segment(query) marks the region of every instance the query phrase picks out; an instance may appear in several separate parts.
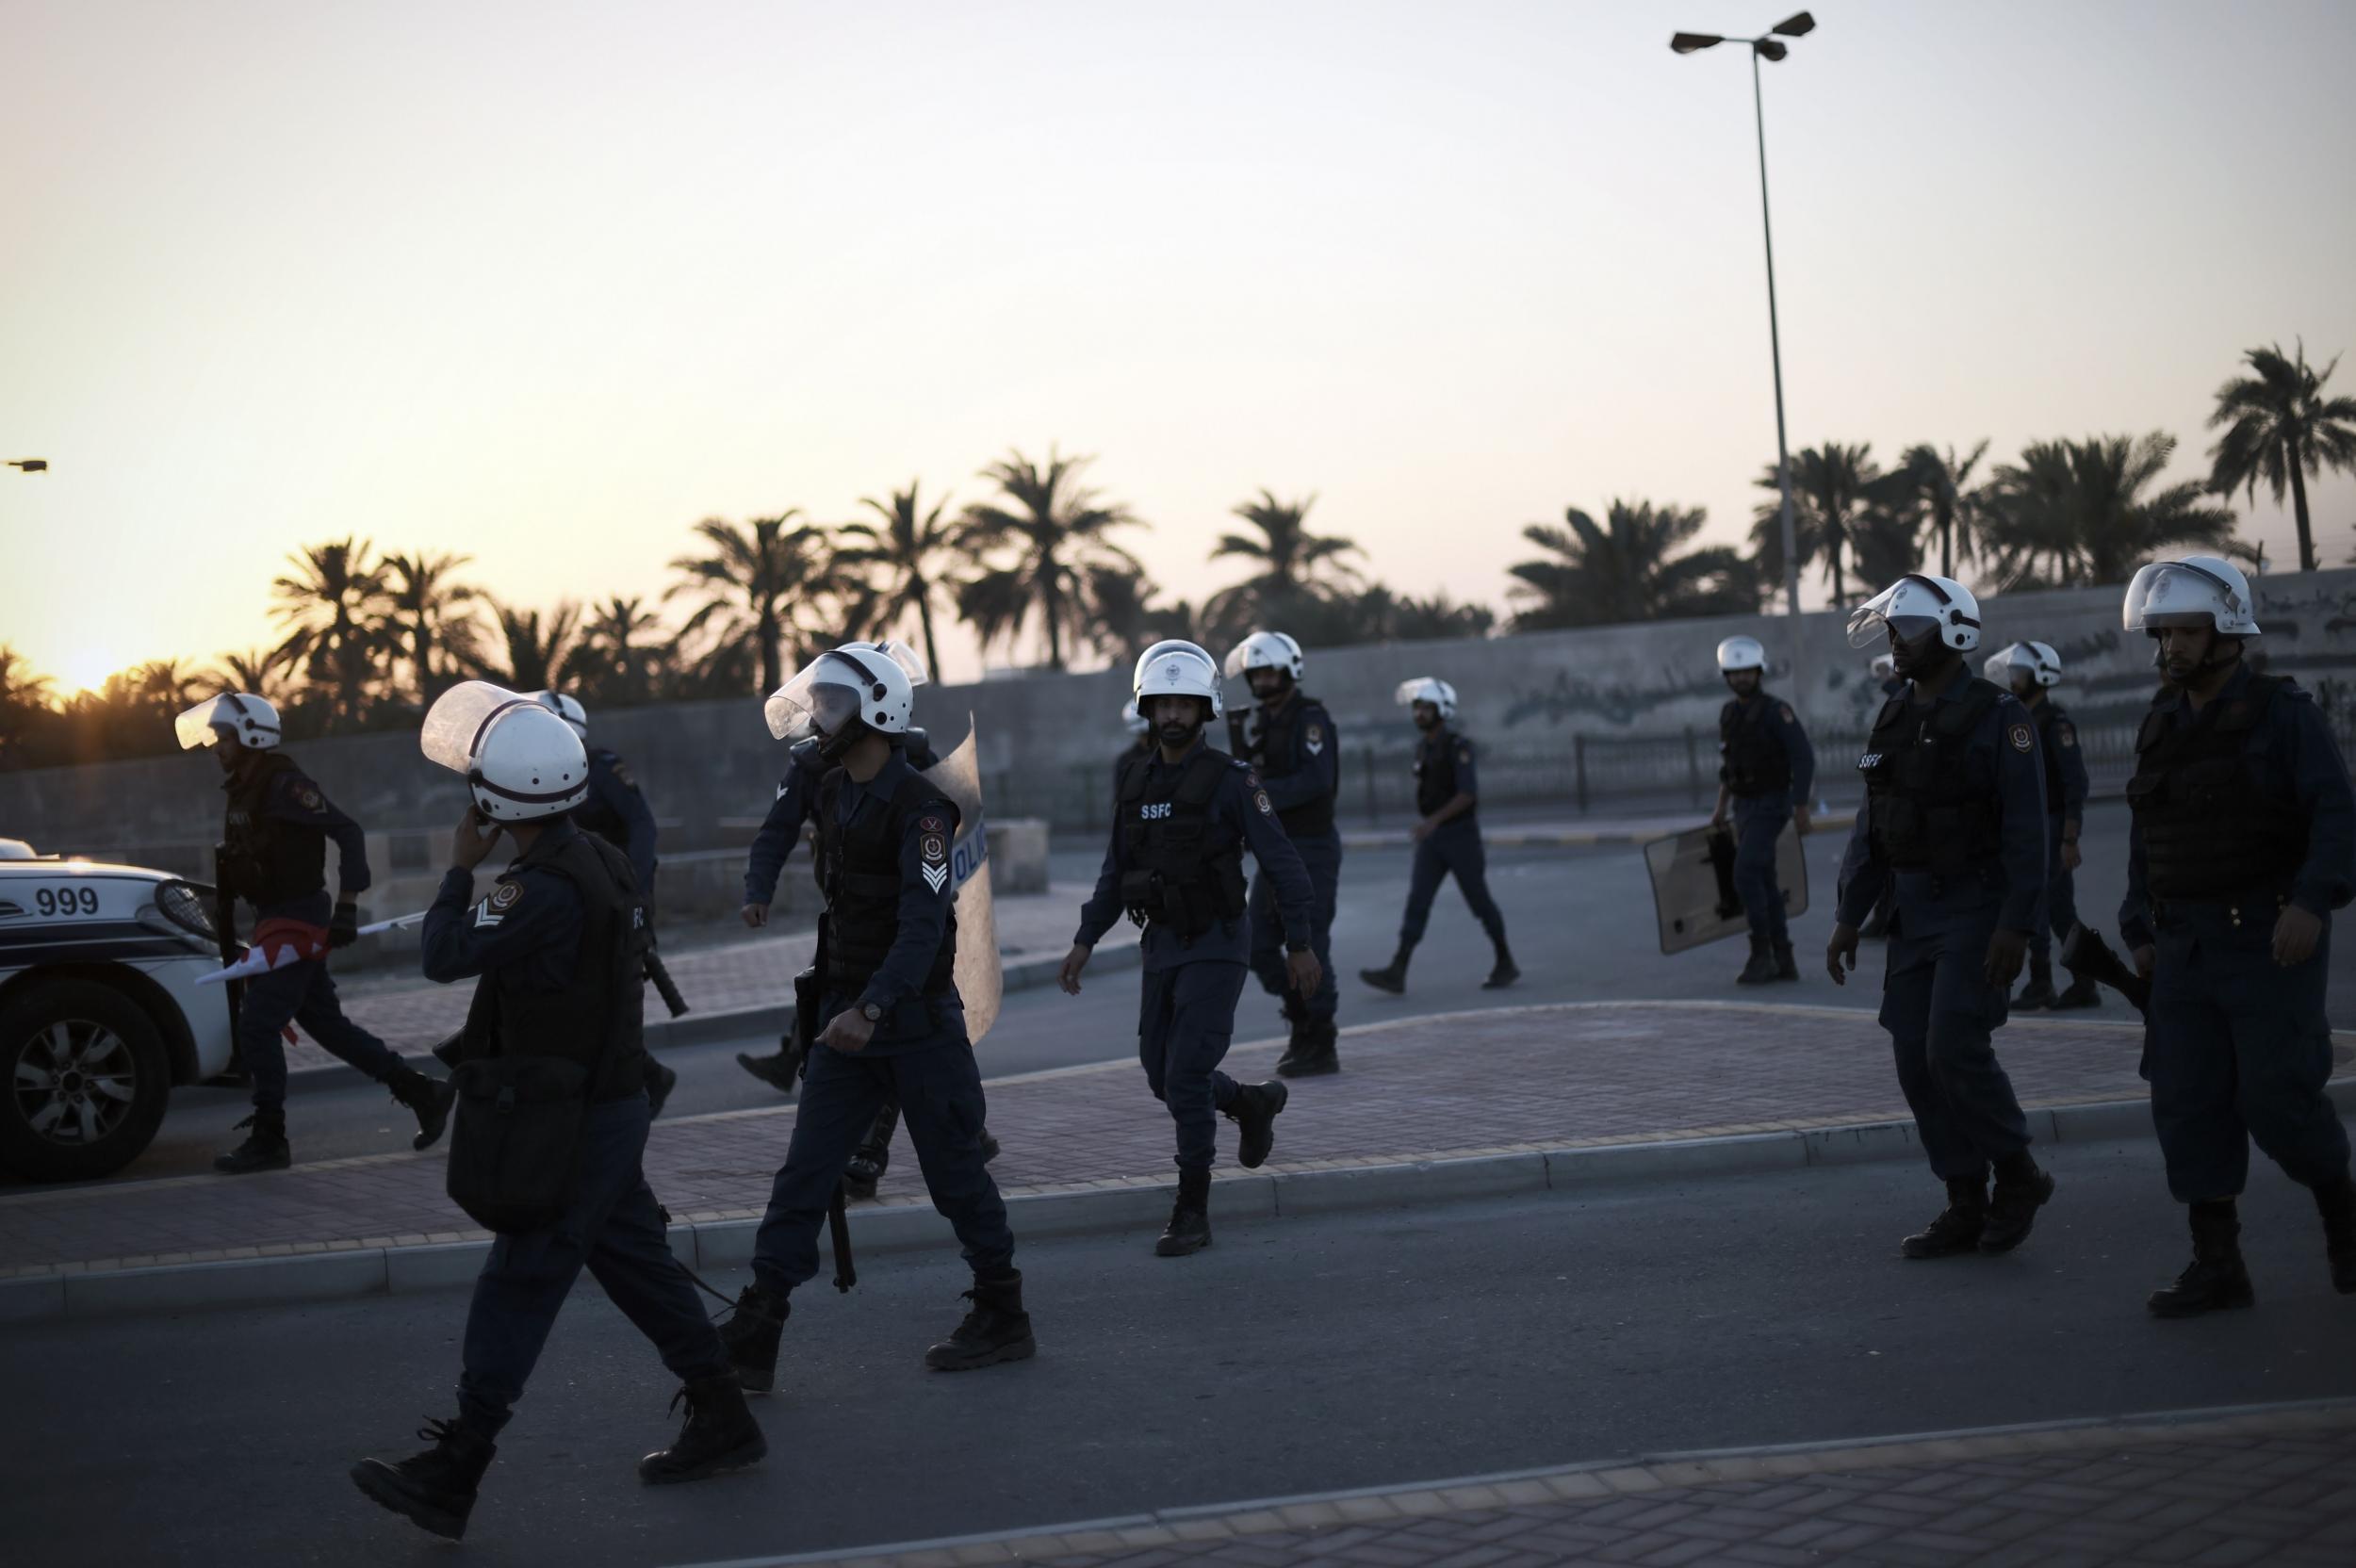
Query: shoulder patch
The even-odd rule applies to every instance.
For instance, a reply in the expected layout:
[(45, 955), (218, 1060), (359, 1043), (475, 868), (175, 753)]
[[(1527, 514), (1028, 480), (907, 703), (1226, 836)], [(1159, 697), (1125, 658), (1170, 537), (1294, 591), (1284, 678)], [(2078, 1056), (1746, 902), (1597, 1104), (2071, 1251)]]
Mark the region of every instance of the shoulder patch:
[(940, 813), (928, 812), (919, 819), (918, 826), (921, 833), (930, 836), (945, 834), (948, 830), (946, 820)]
[(1258, 809), (1264, 815), (1273, 815), (1271, 801), (1264, 789), (1256, 789), (1254, 794), (1254, 800)]
[(617, 760), (611, 765), (611, 772), (615, 780), (627, 787), (636, 789), (634, 778), (628, 765)]
[(1457, 759), (1460, 763), (1469, 764), (1473, 761), (1472, 749), (1468, 743), (1461, 743), (1457, 751)]
[(519, 903), (524, 894), (524, 886), (518, 881), (500, 881), (485, 901), (486, 905), (498, 913), (504, 913)]
[(2027, 724), (2014, 723), (2008, 728), (2008, 740), (2015, 750), (2024, 753), (2030, 752), (2035, 746), (2034, 731)]
[(1778, 711), (1781, 719), (1785, 724), (1796, 724), (1796, 719), (1793, 710), (1787, 703), (1779, 706)]
[(2075, 747), (2074, 727), (2066, 720), (2057, 723), (2055, 727), (2057, 744), (2063, 747)]
[(1313, 720), (1304, 727), (1304, 746), (1313, 755), (1320, 753), (1324, 743), (1324, 735), (1323, 727)]
[(324, 809), (324, 800), (321, 792), (316, 785), (307, 779), (298, 777), (290, 787), (290, 795), (297, 805), (306, 810), (317, 812)]

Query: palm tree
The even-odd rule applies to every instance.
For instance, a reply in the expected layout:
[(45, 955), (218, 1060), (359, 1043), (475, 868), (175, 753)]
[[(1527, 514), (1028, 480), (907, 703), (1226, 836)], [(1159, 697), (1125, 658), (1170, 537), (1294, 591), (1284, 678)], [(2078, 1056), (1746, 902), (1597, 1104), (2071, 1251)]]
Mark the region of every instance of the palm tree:
[(1156, 604), (1159, 590), (1141, 574), (1117, 566), (1094, 564), (1084, 572), (1083, 594), (1088, 642), (1119, 665), (1130, 664), (1153, 644), (1174, 637), (1198, 642), (1205, 634), (1191, 605), (1184, 600)]
[(474, 673), (521, 694), (553, 688), (572, 650), (580, 623), (580, 608), (569, 601), (561, 603), (544, 618), (540, 610), (523, 610), (499, 604), (487, 596), (503, 649), (498, 659), (477, 658)]
[(27, 662), (11, 647), (0, 644), (0, 764), (12, 765), (26, 752), (34, 728), (52, 713), (52, 682), (48, 677), (34, 673)]
[(1704, 526), (1706, 511), (1616, 500), (1609, 506), (1605, 525), (1576, 507), (1566, 509), (1566, 528), (1535, 523), (1523, 529), (1524, 537), (1550, 553), (1550, 557), (1513, 564), (1508, 571), (1517, 581), (1510, 596), (1521, 603), (1513, 622), (1516, 630), (1550, 629), (1677, 617), (1757, 612), (1759, 581), (1754, 567), (1732, 547), (1710, 547), (1676, 555)]
[(657, 614), (644, 608), (642, 597), (614, 596), (593, 607), (580, 628), (580, 636), (560, 669), (560, 679), (601, 704), (624, 706), (653, 700), (670, 665), (667, 641), (656, 641), (662, 626)]
[[(1977, 495), (1970, 488), (1972, 474), (1988, 449), (1985, 439), (1960, 459), (1951, 446), (1943, 451), (1924, 442), (1906, 449), (1897, 466), (1875, 482), (1873, 499), (1896, 514), (1910, 516), (1918, 527), (1926, 523), (1939, 541), (1939, 574), (1953, 580), (1957, 560), (1971, 557), (1974, 548), (1973, 516)], [(1885, 580), (1877, 576), (1861, 572), (1872, 581)]]
[[(1846, 603), (1844, 555), (1850, 545), (1852, 524), (1870, 500), (1872, 488), (1881, 472), (1870, 458), (1870, 442), (1850, 447), (1835, 442), (1792, 454), (1792, 489), (1798, 565), (1804, 573), (1822, 555), (1835, 604)], [(1778, 475), (1771, 463), (1757, 482), (1761, 488), (1778, 493), (1777, 500), (1759, 505), (1752, 532), (1754, 554), (1762, 581), (1784, 581)]]
[(859, 520), (840, 525), (836, 533), (859, 543), (836, 548), (835, 559), (847, 573), (875, 572), (881, 576), (870, 612), (888, 629), (913, 611), (922, 630), (929, 672), (938, 680), (941, 666), (933, 615), (933, 598), (941, 580), (933, 565), (950, 547), (954, 525), (943, 524), (944, 500), (924, 513), (918, 500), (918, 483), (914, 479), (905, 490), (892, 491), (889, 504), (869, 498), (860, 502), (878, 515), (879, 525)]
[(1362, 551), (1350, 538), (1313, 534), (1304, 524), (1316, 496), (1289, 503), (1279, 502), (1265, 486), (1256, 498), (1237, 504), (1231, 511), (1259, 531), (1259, 538), (1235, 533), (1222, 534), (1211, 553), (1211, 560), (1233, 555), (1252, 563), (1257, 569), (1252, 577), (1214, 595), (1204, 607), (1205, 622), (1240, 636), (1255, 626), (1268, 626), (1299, 615), (1304, 602), (1356, 586), (1360, 575), (1340, 558)]
[(168, 658), (144, 662), (130, 671), (130, 683), (140, 700), (175, 715), (194, 704), (199, 687), (206, 682), (203, 673), (189, 669), (179, 659)]
[(2255, 375), (2225, 383), (2215, 395), (2217, 406), (2208, 426), (2225, 431), (2212, 450), (2211, 487), (2221, 497), (2245, 488), (2253, 500), (2256, 486), (2263, 479), (2278, 505), (2287, 486), (2292, 495), (2301, 571), (2317, 569), (2304, 476), (2329, 468), (2356, 470), (2356, 398), (2323, 399), (2320, 390), (2336, 367), (2337, 357), (2318, 373), (2306, 365), (2301, 341), (2293, 356), (2283, 356), (2278, 345), (2248, 351), (2243, 358)]
[(388, 651), (391, 642), (383, 623), (384, 583), (381, 569), (369, 560), (370, 544), (347, 537), (344, 541), (308, 547), (286, 559), (297, 567), (296, 575), (276, 577), (270, 587), (280, 603), (277, 614), (292, 628), (280, 649), (290, 659), (301, 659), (309, 680), (328, 694), (330, 717), (351, 722), (360, 715), (381, 655)]
[(1049, 668), (1064, 668), (1066, 642), (1081, 642), (1088, 633), (1084, 572), (1092, 566), (1142, 571), (1137, 560), (1105, 537), (1112, 529), (1138, 522), (1123, 506), (1102, 502), (1097, 492), (1077, 483), (1077, 475), (1092, 459), (1061, 457), (1053, 449), (1043, 468), (1017, 451), (981, 471), (998, 485), (1007, 505), (977, 504), (967, 507), (954, 534), (955, 547), (976, 564), (979, 574), (957, 587), (958, 613), (978, 631), (984, 644), (1013, 640), (1035, 613), (1045, 631)]
[(454, 553), (387, 554), (382, 562), (386, 600), (406, 639), (413, 686), (421, 704), (436, 695), (443, 673), (434, 659), (437, 645), (447, 657), (462, 662), (473, 654), (476, 628), (467, 607), (482, 596), (476, 588), (450, 580), (455, 571), (471, 561), (470, 557)]
[(2030, 443), (2016, 464), (1998, 466), (1991, 479), (1983, 514), (1982, 538), (2003, 589), (2037, 584), (2105, 584), (2124, 581), (2135, 567), (2169, 550), (2192, 547), (2217, 552), (2230, 546), (2233, 521), (2230, 509), (2213, 503), (2207, 484), (2187, 481), (2154, 488), (2176, 450), (2175, 437), (2154, 431), (2140, 437), (2119, 435)]
[(275, 704), (282, 703), (286, 678), (291, 672), (291, 663), (282, 648), (238, 652), (223, 656), (220, 667), (204, 678), (217, 692), (235, 692), (257, 696)]
[(810, 638), (794, 619), (793, 607), (811, 596), (837, 592), (843, 579), (826, 555), (824, 531), (809, 524), (788, 529), (800, 511), (791, 508), (783, 514), (742, 526), (714, 517), (697, 523), (694, 531), (710, 547), (708, 554), (676, 557), (669, 565), (685, 576), (664, 591), (664, 600), (685, 593), (700, 594), (704, 599), (679, 629), (682, 640), (710, 628), (715, 646), (750, 641), (758, 650), (761, 691), (773, 691), (784, 682), (783, 660), (789, 636), (799, 653)]

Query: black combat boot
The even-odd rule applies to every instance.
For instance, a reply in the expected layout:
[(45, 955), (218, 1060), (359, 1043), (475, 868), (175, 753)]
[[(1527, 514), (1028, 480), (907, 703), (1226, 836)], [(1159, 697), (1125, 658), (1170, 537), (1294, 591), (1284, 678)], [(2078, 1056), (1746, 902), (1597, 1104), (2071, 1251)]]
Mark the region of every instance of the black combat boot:
[(1286, 1047), (1278, 1063), (1276, 1070), (1283, 1076), (1293, 1076), (1304, 1059), (1304, 1031), (1308, 1021), (1296, 998), (1287, 995), (1282, 1005), (1281, 1014), (1286, 1024), (1287, 1039)]
[(422, 1452), (392, 1464), (371, 1458), (363, 1460), (350, 1469), (351, 1479), (370, 1498), (432, 1533), (452, 1540), (462, 1539), (483, 1477), (497, 1450), (492, 1440), (460, 1420), (430, 1420), (417, 1434), (434, 1445)]
[(2010, 1009), (2018, 1011), (2037, 1010), (2051, 1007), (2057, 997), (2053, 985), (2053, 969), (2050, 957), (2032, 956), (2029, 961), (2029, 980), (2022, 989), (2010, 1001)]
[(1206, 1168), (1181, 1170), (1178, 1193), (1170, 1221), (1154, 1246), (1157, 1256), (1173, 1257), (1189, 1255), (1210, 1245), (1212, 1238), (1207, 1217), (1207, 1200), (1211, 1176)]
[(678, 1072), (649, 1054), (646, 1059), (644, 1085), (650, 1107), (650, 1119), (661, 1116), (678, 1081)]
[(214, 1169), (231, 1175), (286, 1168), (291, 1162), (283, 1108), (256, 1109), (249, 1118), (236, 1124), (234, 1129), (252, 1128), (248, 1137), (234, 1150), (215, 1157)]
[(1994, 1184), (1978, 1250), (1985, 1254), (2008, 1253), (2027, 1238), (2038, 1209), (2052, 1199), (2055, 1188), (2054, 1178), (2041, 1170), (2024, 1149), (1996, 1161)]
[(2336, 1185), (2315, 1188), (2315, 1201), (2323, 1221), (2331, 1280), (2336, 1292), (2345, 1295), (2356, 1294), (2356, 1181), (2344, 1171)]
[(2193, 1202), (2187, 1213), (2194, 1244), (2194, 1257), (2172, 1285), (2154, 1292), (2146, 1299), (2149, 1312), (2161, 1318), (2182, 1318), (2219, 1310), (2252, 1307), (2255, 1293), (2238, 1247), (2239, 1227), (2234, 1199)]
[(1799, 980), (1800, 974), (1792, 942), (1786, 940), (1771, 943), (1775, 968), (1774, 980), (1779, 982), (1795, 982)]
[(1336, 1044), (1337, 1028), (1331, 1017), (1323, 1019), (1305, 1019), (1300, 1026), (1300, 1054), (1279, 1062), (1276, 1070), (1282, 1077), (1302, 1077), (1333, 1074), (1339, 1070)]
[(1948, 1204), (1923, 1231), (1907, 1236), (1902, 1241), (1902, 1254), (1908, 1259), (1932, 1259), (1977, 1251), (1988, 1215), (1985, 1176), (1946, 1179)]
[(1286, 1084), (1271, 1080), (1253, 1086), (1240, 1086), (1232, 1103), (1221, 1113), (1238, 1124), (1240, 1135), (1238, 1160), (1242, 1167), (1254, 1169), (1264, 1164), (1273, 1148), (1273, 1124), (1275, 1117), (1284, 1109), (1289, 1093)]
[(783, 1093), (794, 1094), (798, 1086), (791, 1054), (783, 1051), (756, 1056), (747, 1053), (738, 1053), (735, 1059), (746, 1072)]
[(413, 1149), (420, 1152), (433, 1146), (442, 1135), (454, 1102), (455, 1086), (445, 1080), (436, 1080), (403, 1064), (384, 1081), (395, 1101), (417, 1116), (418, 1130), (413, 1137)]
[(1769, 983), (1776, 979), (1776, 964), (1773, 951), (1766, 939), (1754, 934), (1749, 939), (1749, 956), (1745, 965), (1736, 978), (1737, 985), (1752, 986)]
[(976, 1274), (973, 1288), (962, 1295), (973, 1305), (950, 1337), (928, 1348), (924, 1358), (927, 1367), (942, 1371), (961, 1371), (1033, 1357), (1037, 1346), (1022, 1298), (1022, 1275), (1009, 1266), (990, 1278)]
[(679, 1437), (669, 1447), (647, 1454), (639, 1462), (638, 1472), (643, 1484), (655, 1485), (692, 1481), (746, 1467), (766, 1456), (766, 1437), (744, 1402), (744, 1391), (731, 1375), (723, 1374), (685, 1383), (674, 1396), (672, 1410), (684, 1400), (689, 1413)]
[(1492, 939), (1495, 954), (1493, 969), (1482, 983), (1482, 989), (1498, 989), (1510, 987), (1520, 978), (1521, 973), (1511, 954), (1510, 949), (1502, 937)]
[(2072, 1010), (2100, 1006), (2101, 998), (2097, 982), (2089, 977), (2073, 972), (2070, 985), (2056, 994), (2048, 1005), (2053, 1010)]
[(730, 1315), (716, 1325), (719, 1335), (728, 1352), (739, 1386), (747, 1391), (766, 1394), (774, 1388), (776, 1363), (783, 1326), (790, 1314), (790, 1297), (757, 1284), (745, 1286), (733, 1305)]
[(1405, 988), (1406, 973), (1413, 945), (1401, 944), (1388, 966), (1378, 970), (1361, 970), (1360, 975), (1363, 982), (1376, 988), (1394, 994), (1402, 994)]

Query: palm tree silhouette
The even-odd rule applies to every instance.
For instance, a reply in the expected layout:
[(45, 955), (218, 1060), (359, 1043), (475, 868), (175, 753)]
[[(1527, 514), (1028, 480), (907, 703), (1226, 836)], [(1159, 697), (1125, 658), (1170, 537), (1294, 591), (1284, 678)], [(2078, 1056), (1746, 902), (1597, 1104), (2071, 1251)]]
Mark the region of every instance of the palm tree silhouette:
[(2017, 463), (1997, 467), (1987, 490), (1980, 534), (2003, 587), (2121, 583), (2140, 564), (2171, 549), (2195, 547), (2215, 551), (2229, 547), (2234, 520), (2230, 509), (2213, 503), (2209, 486), (2197, 481), (2157, 485), (2177, 447), (2175, 438), (2160, 431), (2136, 437), (2119, 435), (2030, 443)]
[(2301, 341), (2291, 357), (2283, 354), (2278, 345), (2246, 351), (2244, 361), (2255, 374), (2224, 383), (2215, 395), (2217, 406), (2208, 426), (2225, 431), (2212, 450), (2211, 487), (2221, 497), (2245, 488), (2253, 500), (2257, 484), (2263, 480), (2279, 505), (2287, 487), (2292, 495), (2301, 572), (2317, 569), (2304, 476), (2329, 468), (2356, 470), (2356, 398), (2323, 398), (2322, 387), (2336, 368), (2337, 356), (2318, 373), (2306, 364)]
[(382, 566), (386, 601), (406, 641), (413, 686), (421, 704), (435, 696), (444, 672), (434, 660), (437, 646), (447, 659), (463, 662), (473, 654), (476, 629), (468, 607), (482, 596), (476, 588), (450, 580), (454, 573), (473, 558), (465, 555), (419, 552), (414, 554), (393, 553), (384, 557)]
[[(1851, 529), (1871, 500), (1871, 488), (1881, 473), (1870, 456), (1870, 443), (1849, 446), (1835, 442), (1792, 453), (1792, 484), (1798, 564), (1804, 573), (1822, 555), (1835, 605), (1847, 602), (1844, 557), (1851, 544)], [(1752, 532), (1754, 557), (1763, 581), (1784, 581), (1779, 499), (1759, 505)], [(1770, 464), (1757, 483), (1760, 488), (1780, 493), (1775, 466)]]
[(542, 612), (501, 605), (484, 596), (492, 610), (502, 647), (498, 655), (475, 660), (476, 674), (521, 694), (554, 688), (574, 645), (580, 622), (580, 607), (568, 601), (560, 604), (544, 618)]
[(203, 678), (218, 692), (235, 692), (254, 695), (274, 703), (281, 702), (286, 677), (291, 673), (291, 663), (281, 647), (223, 655), (220, 666)]
[(35, 726), (42, 722), (52, 710), (52, 678), (34, 672), (28, 662), (11, 647), (0, 644), (0, 762), (14, 763), (26, 750)]
[(642, 597), (614, 596), (593, 607), (581, 627), (580, 636), (559, 674), (565, 685), (580, 688), (602, 704), (624, 706), (652, 700), (668, 665), (665, 645), (654, 640), (662, 629), (659, 616), (644, 608)]
[(381, 657), (391, 645), (382, 619), (384, 585), (380, 568), (369, 560), (370, 543), (347, 539), (307, 547), (287, 557), (297, 572), (273, 579), (272, 595), (279, 600), (278, 616), (292, 629), (279, 650), (289, 660), (301, 660), (308, 679), (328, 695), (330, 717), (349, 723), (360, 717)]
[(1711, 546), (1677, 555), (1702, 529), (1706, 511), (1616, 500), (1608, 507), (1605, 525), (1575, 506), (1565, 510), (1566, 527), (1531, 523), (1522, 534), (1553, 557), (1520, 563), (1507, 568), (1517, 582), (1509, 595), (1522, 605), (1513, 621), (1515, 630), (1538, 630), (1677, 617), (1757, 612), (1759, 601), (1759, 574), (1736, 548)]
[(933, 565), (951, 546), (956, 526), (942, 522), (946, 500), (924, 512), (918, 501), (918, 482), (912, 479), (907, 489), (892, 491), (889, 504), (865, 497), (860, 504), (874, 511), (880, 522), (854, 521), (838, 526), (836, 534), (859, 543), (836, 547), (834, 560), (847, 572), (875, 572), (879, 578), (869, 614), (887, 629), (913, 612), (920, 624), (929, 673), (939, 680), (941, 667), (933, 614), (933, 596), (941, 581)]
[(1317, 497), (1282, 503), (1264, 486), (1256, 498), (1236, 504), (1231, 512), (1259, 531), (1259, 537), (1232, 532), (1221, 535), (1211, 552), (1212, 561), (1232, 555), (1254, 564), (1254, 575), (1212, 596), (1204, 606), (1203, 620), (1220, 635), (1239, 639), (1256, 626), (1268, 627), (1298, 613), (1305, 602), (1355, 587), (1361, 577), (1342, 557), (1362, 553), (1353, 541), (1344, 537), (1310, 533), (1304, 520)]
[(707, 517), (694, 531), (710, 547), (707, 554), (676, 557), (669, 565), (684, 577), (664, 591), (665, 601), (681, 594), (701, 594), (703, 601), (679, 629), (682, 640), (710, 629), (715, 645), (705, 656), (708, 665), (720, 647), (749, 641), (758, 650), (761, 691), (773, 691), (782, 684), (785, 645), (790, 634), (798, 647), (808, 639), (793, 617), (792, 605), (810, 596), (836, 591), (842, 581), (827, 561), (823, 530), (808, 525), (787, 528), (802, 513), (793, 508), (778, 515), (742, 525)]
[(1006, 504), (976, 503), (966, 508), (953, 535), (956, 547), (977, 566), (979, 575), (958, 586), (956, 596), (961, 617), (973, 626), (985, 645), (1015, 638), (1034, 613), (1045, 630), (1048, 667), (1062, 670), (1067, 641), (1083, 642), (1088, 631), (1084, 573), (1093, 565), (1142, 571), (1137, 560), (1105, 537), (1111, 529), (1138, 523), (1124, 506), (1104, 503), (1095, 490), (1079, 485), (1077, 476), (1092, 458), (1064, 458), (1052, 449), (1043, 468), (1016, 450), (981, 471), (998, 485)]
[(1970, 558), (1974, 548), (1973, 516), (1977, 496), (1971, 486), (1972, 476), (1990, 444), (1983, 439), (1969, 454), (1958, 458), (1953, 446), (1941, 450), (1925, 442), (1906, 449), (1897, 466), (1875, 482), (1873, 499), (1898, 515), (1909, 517), (1916, 526), (1927, 525), (1939, 542), (1939, 574), (1953, 580), (1957, 560)]

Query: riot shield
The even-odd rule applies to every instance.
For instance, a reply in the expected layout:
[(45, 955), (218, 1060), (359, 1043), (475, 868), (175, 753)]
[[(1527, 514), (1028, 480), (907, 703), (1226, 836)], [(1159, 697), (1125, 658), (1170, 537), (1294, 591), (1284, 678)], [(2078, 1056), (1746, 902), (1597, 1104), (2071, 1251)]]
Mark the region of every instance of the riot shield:
[(969, 734), (957, 748), (924, 773), (959, 809), (959, 824), (950, 847), (950, 863), (956, 886), (954, 906), (957, 946), (954, 976), (964, 1006), (969, 1038), (977, 1045), (989, 1032), (1000, 1011), (1003, 996), (1003, 974), (995, 929), (976, 735), (969, 713)]
[[(1661, 951), (1668, 956), (1748, 931), (1748, 925), (1732, 883), (1733, 836), (1731, 828), (1713, 829), (1706, 825), (1646, 841), (1643, 850), (1656, 904)], [(1806, 913), (1808, 904), (1807, 867), (1798, 834), (1788, 823), (1776, 841), (1777, 876), (1789, 918)]]

